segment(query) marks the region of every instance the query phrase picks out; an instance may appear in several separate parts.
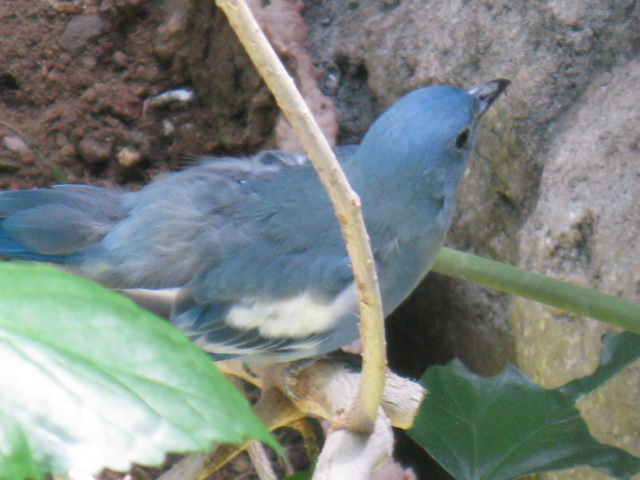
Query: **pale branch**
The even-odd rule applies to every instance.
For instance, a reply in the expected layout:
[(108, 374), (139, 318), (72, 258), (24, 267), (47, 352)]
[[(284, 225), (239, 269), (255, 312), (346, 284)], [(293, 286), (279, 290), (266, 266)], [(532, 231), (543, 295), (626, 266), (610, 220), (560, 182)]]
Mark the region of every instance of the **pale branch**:
[[(263, 383), (279, 390), (306, 415), (326, 419), (334, 425), (341, 422), (348, 411), (348, 404), (358, 390), (362, 374), (356, 371), (348, 363), (319, 359), (307, 368), (290, 373), (288, 365), (274, 365), (262, 373)], [(426, 393), (423, 387), (414, 381), (399, 376), (389, 370), (385, 370), (386, 379), (380, 406), (394, 427), (406, 429), (410, 428)]]
[(291, 367), (275, 366), (263, 375), (265, 383), (277, 388), (286, 395), (304, 414), (324, 418), (330, 421), (332, 425), (319, 456), (313, 475), (313, 480), (333, 480), (337, 479), (368, 480), (374, 468), (385, 462), (392, 455), (394, 439), (392, 429), (392, 423), (401, 424), (405, 427), (410, 426), (424, 395), (424, 389), (419, 385), (388, 372), (393, 379), (388, 381), (383, 392), (382, 402), (375, 421), (374, 431), (370, 434), (363, 434), (344, 428), (338, 428), (350, 406), (351, 398), (357, 393), (360, 382), (360, 373), (354, 371), (349, 364), (318, 359), (311, 367), (288, 374)]
[(262, 443), (258, 441), (251, 443), (247, 448), (247, 451), (258, 476), (259, 480), (278, 480)]
[(190, 480), (196, 478), (199, 473), (203, 470), (211, 453), (194, 453), (188, 455), (176, 463), (172, 465), (172, 467), (161, 475), (157, 480)]
[(373, 432), (369, 435), (359, 434), (346, 429), (331, 430), (328, 434), (313, 473), (312, 480), (334, 480), (338, 479), (361, 480), (370, 480), (372, 471), (390, 458), (393, 452), (394, 438), (392, 429), (388, 418), (381, 411), (376, 419)]
[(363, 369), (362, 382), (358, 393), (345, 418), (344, 426), (355, 432), (371, 432), (384, 386), (386, 363), (386, 351), (381, 300), (371, 249), (361, 213), (359, 197), (353, 192), (331, 149), (292, 80), (243, 0), (216, 0), (216, 4), (224, 11), (231, 25), (260, 74), (270, 89), (304, 147), (331, 199), (339, 221), (353, 268), (360, 303), (360, 330), (363, 343)]

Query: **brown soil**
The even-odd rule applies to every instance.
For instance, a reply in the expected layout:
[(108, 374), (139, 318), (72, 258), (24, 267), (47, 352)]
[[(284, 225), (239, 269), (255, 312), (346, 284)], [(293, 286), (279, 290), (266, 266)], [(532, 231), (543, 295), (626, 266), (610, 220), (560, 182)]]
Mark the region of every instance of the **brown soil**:
[(270, 114), (252, 117), (251, 135), (241, 135), (247, 131), (246, 111), (228, 111), (240, 132), (224, 137), (214, 123), (211, 106), (205, 99), (197, 98), (187, 103), (176, 101), (160, 105), (151, 98), (169, 90), (192, 87), (195, 68), (183, 60), (179, 66), (172, 60), (175, 53), (158, 37), (165, 18), (159, 2), (134, 0), (72, 1), (46, 1), (17, 0), (10, 2), (0, 2), (0, 189), (11, 189), (63, 183), (119, 184), (133, 186), (146, 182), (155, 172), (180, 168), (192, 154), (237, 152), (259, 147), (273, 126), (272, 101), (267, 94), (262, 101), (262, 110)]

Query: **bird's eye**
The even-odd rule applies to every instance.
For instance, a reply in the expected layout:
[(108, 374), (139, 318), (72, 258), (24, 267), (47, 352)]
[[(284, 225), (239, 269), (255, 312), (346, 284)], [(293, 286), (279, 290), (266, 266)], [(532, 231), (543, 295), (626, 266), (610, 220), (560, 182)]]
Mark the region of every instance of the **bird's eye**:
[(456, 148), (461, 149), (465, 148), (469, 139), (470, 133), (469, 129), (465, 128), (457, 137), (455, 141), (455, 144)]

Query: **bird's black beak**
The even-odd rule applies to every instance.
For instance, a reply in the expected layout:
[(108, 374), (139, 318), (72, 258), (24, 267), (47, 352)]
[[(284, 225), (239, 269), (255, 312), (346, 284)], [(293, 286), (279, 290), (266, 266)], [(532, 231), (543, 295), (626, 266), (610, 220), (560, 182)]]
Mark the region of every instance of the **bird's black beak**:
[(489, 108), (494, 102), (506, 89), (511, 82), (510, 80), (504, 79), (497, 79), (474, 87), (468, 90), (469, 94), (477, 98), (480, 102), (480, 106), (479, 115), (481, 115), (489, 109)]

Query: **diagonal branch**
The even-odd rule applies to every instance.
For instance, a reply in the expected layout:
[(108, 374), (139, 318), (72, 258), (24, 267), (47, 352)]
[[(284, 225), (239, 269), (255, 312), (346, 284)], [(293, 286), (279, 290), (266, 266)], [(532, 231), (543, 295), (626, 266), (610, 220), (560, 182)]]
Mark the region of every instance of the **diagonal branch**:
[(330, 147), (313, 118), (301, 95), (252, 15), (244, 0), (216, 0), (216, 4), (222, 9), (263, 79), (269, 87), (305, 149), (330, 197), (340, 224), (352, 265), (359, 296), (361, 317), (360, 328), (363, 345), (363, 368), (362, 382), (357, 397), (345, 418), (343, 426), (351, 431), (368, 433), (372, 431), (384, 385), (386, 358), (382, 307), (373, 258), (362, 216), (359, 197), (353, 192)]

